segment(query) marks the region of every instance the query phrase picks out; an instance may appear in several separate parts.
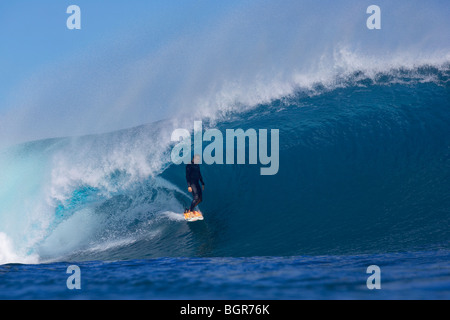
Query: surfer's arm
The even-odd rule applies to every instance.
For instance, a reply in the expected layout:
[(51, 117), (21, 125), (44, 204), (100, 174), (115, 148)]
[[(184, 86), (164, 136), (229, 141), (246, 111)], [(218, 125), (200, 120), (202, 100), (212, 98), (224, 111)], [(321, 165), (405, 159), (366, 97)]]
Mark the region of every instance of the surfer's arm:
[(186, 167), (186, 179), (188, 186), (189, 189), (191, 187), (190, 178), (189, 179), (190, 175), (190, 169), (188, 164)]
[(205, 186), (205, 183), (204, 182), (201, 174), (199, 170), (199, 179), (203, 187)]

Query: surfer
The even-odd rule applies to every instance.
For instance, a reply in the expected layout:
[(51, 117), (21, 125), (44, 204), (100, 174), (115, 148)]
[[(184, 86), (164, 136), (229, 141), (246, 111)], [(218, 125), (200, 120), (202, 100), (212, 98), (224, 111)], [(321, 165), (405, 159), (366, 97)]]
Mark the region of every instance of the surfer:
[[(200, 170), (199, 162), (200, 162), (200, 155), (195, 155), (192, 160), (191, 163), (186, 165), (186, 178), (188, 186), (188, 191), (193, 194), (193, 200), (189, 209), (189, 212), (193, 212), (195, 207), (202, 202), (202, 190), (204, 190), (205, 186)], [(200, 188), (199, 180), (203, 186)]]

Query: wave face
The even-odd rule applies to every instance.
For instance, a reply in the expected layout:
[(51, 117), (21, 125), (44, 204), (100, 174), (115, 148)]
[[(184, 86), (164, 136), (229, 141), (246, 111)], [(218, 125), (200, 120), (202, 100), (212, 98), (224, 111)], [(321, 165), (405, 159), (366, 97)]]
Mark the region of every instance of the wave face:
[(181, 213), (190, 201), (184, 178), (184, 167), (170, 163), (170, 134), (182, 121), (165, 121), (108, 134), (30, 142), (3, 151), (0, 155), (0, 263), (20, 262), (25, 263), (76, 260), (118, 260), (168, 257), (333, 255), (395, 252), (449, 247), (450, 189), (450, 67), (423, 66), (412, 69), (397, 69), (370, 75), (360, 71), (335, 79), (332, 87), (319, 82), (266, 104), (225, 113), (205, 124), (220, 129), (280, 129), (280, 169), (276, 176), (259, 176), (260, 165), (202, 165), (202, 171), (206, 184), (203, 202), (200, 206), (206, 221), (193, 224), (184, 223)]

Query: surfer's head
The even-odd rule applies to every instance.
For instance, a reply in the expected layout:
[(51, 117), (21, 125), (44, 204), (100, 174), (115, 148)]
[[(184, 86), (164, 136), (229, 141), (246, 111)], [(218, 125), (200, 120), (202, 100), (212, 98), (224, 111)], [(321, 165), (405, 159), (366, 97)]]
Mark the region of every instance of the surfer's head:
[(197, 164), (201, 163), (200, 162), (200, 155), (196, 154), (196, 156), (195, 154), (192, 160), (192, 163)]

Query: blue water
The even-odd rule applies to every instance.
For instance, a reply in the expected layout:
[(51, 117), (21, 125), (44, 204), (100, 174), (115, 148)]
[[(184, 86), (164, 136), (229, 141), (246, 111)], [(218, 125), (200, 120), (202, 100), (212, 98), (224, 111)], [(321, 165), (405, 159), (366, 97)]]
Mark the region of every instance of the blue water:
[[(68, 263), (56, 263), (44, 265), (9, 265), (0, 267), (1, 282), (0, 287), (0, 299), (168, 299), (172, 300), (223, 299), (229, 300), (250, 299), (290, 300), (307, 299), (448, 299), (450, 295), (450, 251), (439, 251), (437, 252), (425, 252), (351, 256), (280, 257), (226, 258), (165, 258), (111, 262), (86, 262), (78, 264), (81, 271), (81, 290), (69, 290), (66, 286)], [(368, 290), (366, 283), (367, 279), (370, 275), (366, 273), (367, 267), (374, 264), (381, 268), (381, 289)]]
[[(393, 70), (368, 77), (362, 72), (337, 80), (333, 89), (319, 84), (312, 88), (299, 89), (290, 95), (240, 112), (231, 112), (204, 124), (223, 130), (233, 128), (276, 128), (280, 130), (280, 170), (276, 176), (259, 176), (260, 165), (202, 165), (206, 187), (201, 207), (206, 221), (188, 224), (182, 220), (181, 212), (190, 201), (184, 181), (184, 167), (171, 164), (169, 138), (174, 125), (167, 121), (102, 135), (31, 142), (5, 150), (0, 156), (1, 173), (0, 202), (1, 267), (0, 298), (52, 298), (239, 299), (330, 299), (379, 298), (446, 299), (450, 298), (449, 234), (450, 204), (450, 93), (448, 67), (423, 66), (415, 69)], [(78, 264), (82, 271), (82, 291), (74, 292), (65, 289), (66, 269), (69, 264)], [(382, 290), (371, 291), (366, 288), (366, 268), (373, 264), (380, 266), (382, 273)]]

